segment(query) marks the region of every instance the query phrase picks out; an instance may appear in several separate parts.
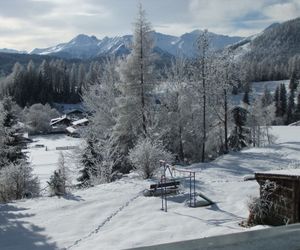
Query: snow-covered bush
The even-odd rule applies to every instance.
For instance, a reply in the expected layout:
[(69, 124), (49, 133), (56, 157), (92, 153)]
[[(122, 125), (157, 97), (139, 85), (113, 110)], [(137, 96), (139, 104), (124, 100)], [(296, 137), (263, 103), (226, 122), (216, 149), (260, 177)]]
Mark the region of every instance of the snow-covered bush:
[(66, 181), (61, 170), (55, 170), (53, 175), (51, 176), (49, 182), (48, 180), (48, 184), (50, 188), (50, 195), (52, 196), (56, 195), (60, 196), (65, 194), (66, 192), (66, 187), (65, 185)]
[(286, 204), (284, 198), (278, 196), (278, 200), (274, 203), (274, 193), (278, 191), (279, 187), (276, 183), (268, 180), (266, 182), (261, 186), (261, 190), (260, 197), (255, 197), (251, 198), (248, 204), (249, 211), (249, 215), (247, 223), (248, 226), (263, 224), (272, 224), (276, 225), (279, 224), (283, 224), (287, 222), (287, 218), (281, 218), (278, 213), (278, 203), (284, 208)]
[(52, 118), (59, 117), (59, 114), (57, 110), (51, 108), (49, 104), (43, 105), (39, 103), (40, 104), (35, 104), (28, 108), (25, 108), (23, 112), (24, 112), (25, 119), (27, 124), (31, 129), (31, 132), (36, 133), (46, 133), (50, 131), (51, 130), (50, 121)]
[(5, 167), (0, 170), (0, 201), (6, 202), (17, 199), (21, 199), (27, 197), (33, 197), (38, 196), (40, 190), (39, 181), (37, 177), (33, 176), (31, 166), (24, 162), (19, 164), (12, 164)]
[(173, 159), (173, 155), (165, 149), (161, 142), (156, 140), (152, 140), (149, 138), (142, 138), (138, 140), (138, 141), (135, 147), (129, 151), (129, 159), (135, 168), (145, 179), (153, 177), (155, 173), (159, 166), (159, 161), (164, 160), (171, 163)]
[(66, 188), (68, 180), (68, 174), (69, 170), (66, 165), (65, 158), (62, 152), (60, 154), (58, 162), (58, 166), (57, 170), (55, 170), (53, 175), (51, 176), (49, 182), (48, 180), (48, 184), (50, 188), (50, 194), (51, 196), (56, 195), (61, 196), (59, 195), (64, 195), (66, 192)]

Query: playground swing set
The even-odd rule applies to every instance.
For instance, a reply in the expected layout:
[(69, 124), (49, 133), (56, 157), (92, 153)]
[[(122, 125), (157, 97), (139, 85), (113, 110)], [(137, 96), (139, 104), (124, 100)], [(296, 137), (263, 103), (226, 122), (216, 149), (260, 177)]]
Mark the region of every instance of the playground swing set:
[[(177, 168), (174, 166), (168, 164), (162, 160), (160, 162), (161, 176), (159, 182), (155, 184), (150, 184), (150, 189), (145, 192), (145, 196), (161, 196), (161, 210), (167, 212), (168, 208), (168, 196), (173, 195), (173, 197), (179, 194), (181, 182), (188, 183), (188, 189), (189, 189), (188, 193), (184, 193), (184, 197), (187, 196), (186, 202), (189, 207), (198, 207), (207, 206), (215, 203), (203, 194), (199, 192), (196, 192), (196, 181), (195, 177), (197, 172), (189, 170)], [(198, 200), (199, 196), (202, 200)]]

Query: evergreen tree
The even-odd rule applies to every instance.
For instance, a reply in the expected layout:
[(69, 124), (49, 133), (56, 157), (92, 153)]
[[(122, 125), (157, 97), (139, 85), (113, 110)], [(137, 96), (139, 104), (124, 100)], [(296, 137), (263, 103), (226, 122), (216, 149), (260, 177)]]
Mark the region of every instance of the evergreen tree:
[(280, 106), (280, 90), (279, 86), (277, 86), (274, 94), (275, 109), (275, 113), (276, 117), (279, 117), (281, 113)]
[(35, 99), (37, 95), (37, 74), (34, 62), (30, 60), (27, 66), (27, 72), (25, 82), (26, 80), (26, 85), (25, 83), (26, 88), (23, 92), (23, 102), (19, 105), (22, 107), (26, 106), (27, 105), (32, 105), (36, 101)]
[(248, 146), (249, 142), (249, 137), (250, 135), (249, 130), (246, 126), (247, 120), (247, 110), (241, 107), (236, 107), (232, 110), (232, 114), (234, 125), (234, 129), (231, 134), (229, 138), (229, 143), (230, 147), (234, 150), (240, 150), (245, 147)]
[(93, 185), (93, 177), (97, 178), (99, 174), (98, 167), (101, 160), (100, 156), (96, 153), (95, 146), (96, 148), (96, 142), (93, 138), (89, 138), (87, 142), (87, 144), (81, 157), (81, 163), (84, 167), (83, 169), (79, 171), (81, 175), (77, 180), (81, 183), (80, 186), (85, 187), (83, 186), (88, 186)]
[(51, 102), (52, 100), (53, 95), (52, 90), (52, 76), (49, 63), (45, 60), (44, 60), (40, 66), (39, 72), (40, 71), (39, 79), (40, 83), (39, 83), (41, 87), (40, 98), (41, 103), (44, 104), (48, 101)]
[(290, 91), (289, 98), (288, 97), (287, 113), (286, 124), (290, 124), (290, 123), (294, 122), (295, 103), (294, 101), (295, 95), (294, 93), (295, 91), (293, 87)]
[(249, 92), (248, 88), (247, 91), (246, 89), (243, 97), (243, 103), (247, 105), (250, 105)]
[(292, 74), (291, 79), (290, 77), (289, 88), (290, 90), (294, 90), (295, 91), (296, 90), (298, 86), (298, 82), (295, 76), (295, 74)]
[(77, 94), (81, 94), (84, 89), (86, 84), (85, 85), (86, 79), (85, 81), (86, 75), (86, 70), (84, 64), (81, 63), (79, 66), (78, 70), (77, 83)]
[(297, 103), (295, 109), (295, 114), (294, 117), (295, 115), (295, 119), (296, 121), (300, 120), (300, 93), (298, 93), (297, 98)]
[(22, 152), (22, 148), (20, 144), (20, 136), (16, 133), (17, 131), (15, 127), (17, 123), (17, 107), (16, 103), (12, 101), (11, 97), (5, 97), (0, 104), (0, 111), (1, 115), (0, 124), (1, 133), (0, 144), (0, 168), (1, 168), (11, 163), (17, 164), (26, 158), (25, 154)]
[(283, 117), (286, 115), (287, 111), (287, 94), (286, 89), (284, 84), (279, 84), (281, 85), (276, 88), (274, 99), (275, 100), (275, 104), (276, 112), (275, 110), (276, 117)]
[(282, 116), (282, 117), (286, 114), (287, 110), (287, 93), (286, 88), (284, 84), (281, 84), (280, 87), (280, 96), (279, 100), (280, 112), (280, 116)]

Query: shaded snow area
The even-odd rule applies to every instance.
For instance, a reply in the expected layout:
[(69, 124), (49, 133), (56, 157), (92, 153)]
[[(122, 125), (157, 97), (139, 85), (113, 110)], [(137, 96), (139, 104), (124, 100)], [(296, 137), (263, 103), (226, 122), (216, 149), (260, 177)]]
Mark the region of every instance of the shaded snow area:
[[(159, 197), (144, 197), (141, 192), (155, 180), (142, 180), (137, 174), (132, 173), (115, 182), (101, 185), (89, 189), (73, 191), (70, 195), (61, 198), (53, 197), (44, 197), (19, 201), (0, 206), (0, 250), (33, 249), (122, 249), (213, 236), (257, 229), (262, 227), (252, 229), (240, 227), (238, 223), (248, 218), (247, 203), (250, 196), (257, 196), (259, 192), (259, 187), (256, 181), (244, 181), (244, 176), (259, 172), (291, 168), (293, 170), (300, 160), (300, 127), (282, 127), (273, 127), (272, 132), (277, 136), (277, 144), (263, 148), (253, 148), (226, 155), (210, 163), (202, 164), (195, 164), (188, 167), (196, 172), (196, 191), (204, 194), (216, 203), (208, 207), (189, 208), (179, 196), (168, 197), (168, 212), (161, 211), (161, 201)], [(45, 151), (31, 150), (33, 164), (37, 167), (35, 172), (45, 179), (47, 169), (38, 164), (44, 161), (52, 163), (51, 155), (45, 156)], [(79, 143), (73, 138), (61, 137), (56, 140), (40, 138), (40, 143), (64, 146), (65, 141)], [(50, 166), (48, 176), (50, 176), (52, 170)]]

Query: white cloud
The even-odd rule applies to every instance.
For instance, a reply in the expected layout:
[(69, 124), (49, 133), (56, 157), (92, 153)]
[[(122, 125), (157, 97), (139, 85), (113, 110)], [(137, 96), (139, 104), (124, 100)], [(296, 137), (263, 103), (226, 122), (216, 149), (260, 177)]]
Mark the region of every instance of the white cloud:
[(295, 1), (293, 2), (279, 3), (265, 7), (262, 12), (272, 20), (277, 21), (284, 21), (288, 19), (292, 19), (298, 17), (300, 14), (300, 1)]
[(68, 41), (80, 33), (102, 37), (128, 34), (132, 32), (132, 26), (137, 10), (136, 6), (139, 1), (143, 3), (150, 20), (157, 31), (168, 34), (179, 35), (192, 30), (206, 28), (213, 32), (224, 34), (249, 36), (262, 30), (273, 22), (291, 19), (300, 14), (300, 0), (151, 0), (52, 0), (4, 0), (5, 4), (1, 3), (0, 14), (0, 48), (5, 47), (30, 50), (35, 47), (45, 47)]

